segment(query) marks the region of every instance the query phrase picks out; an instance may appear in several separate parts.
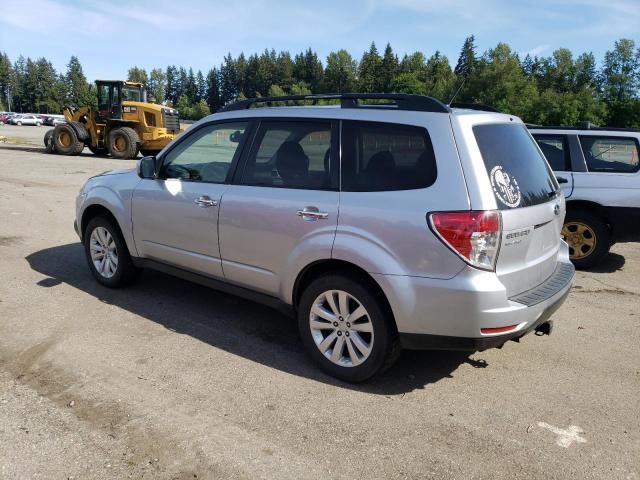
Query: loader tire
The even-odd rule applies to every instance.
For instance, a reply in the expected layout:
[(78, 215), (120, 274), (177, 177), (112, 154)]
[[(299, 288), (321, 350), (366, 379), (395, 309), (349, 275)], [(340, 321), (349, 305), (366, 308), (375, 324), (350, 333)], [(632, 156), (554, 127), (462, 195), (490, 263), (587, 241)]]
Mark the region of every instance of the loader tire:
[(55, 147), (53, 141), (53, 137), (54, 129), (50, 129), (45, 133), (43, 141), (44, 141), (45, 149), (47, 153), (55, 153)]
[(84, 142), (80, 141), (74, 128), (68, 124), (58, 124), (53, 131), (53, 144), (56, 152), (65, 155), (79, 155), (82, 151), (84, 147)]
[(110, 131), (108, 135), (108, 151), (114, 158), (121, 159), (135, 159), (138, 153), (140, 142), (138, 135), (134, 129), (127, 127), (121, 127)]

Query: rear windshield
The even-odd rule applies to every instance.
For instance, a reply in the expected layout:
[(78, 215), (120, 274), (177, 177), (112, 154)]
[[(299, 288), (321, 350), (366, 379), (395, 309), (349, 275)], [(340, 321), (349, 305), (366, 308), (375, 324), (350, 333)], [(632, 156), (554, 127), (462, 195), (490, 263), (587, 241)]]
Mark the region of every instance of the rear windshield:
[(499, 208), (503, 210), (508, 209), (535, 205), (547, 202), (553, 194), (557, 191), (558, 187), (544, 158), (539, 151), (534, 140), (530, 136), (525, 126), (520, 124), (486, 124), (473, 127), (475, 137), (481, 153)]

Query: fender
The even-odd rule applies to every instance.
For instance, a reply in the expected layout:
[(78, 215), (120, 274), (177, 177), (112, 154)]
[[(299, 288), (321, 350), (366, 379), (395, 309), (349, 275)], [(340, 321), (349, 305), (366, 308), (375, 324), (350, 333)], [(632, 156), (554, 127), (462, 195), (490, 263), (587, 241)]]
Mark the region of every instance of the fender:
[(132, 256), (138, 255), (134, 240), (131, 219), (131, 206), (132, 190), (128, 189), (122, 191), (124, 198), (119, 195), (110, 186), (104, 185), (96, 185), (87, 192), (87, 197), (83, 203), (79, 212), (78, 217), (84, 225), (84, 215), (87, 209), (94, 205), (99, 205), (107, 209), (113, 215), (116, 220), (124, 238), (126, 244)]

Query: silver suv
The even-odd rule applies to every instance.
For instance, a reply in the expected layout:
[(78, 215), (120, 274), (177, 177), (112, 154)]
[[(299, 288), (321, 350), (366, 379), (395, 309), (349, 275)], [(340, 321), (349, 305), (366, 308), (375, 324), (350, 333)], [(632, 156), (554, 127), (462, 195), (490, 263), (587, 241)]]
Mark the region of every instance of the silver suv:
[(596, 127), (587, 122), (575, 127), (530, 126), (530, 130), (556, 175), (567, 201), (567, 213), (562, 233), (569, 246), (570, 257), (576, 268), (588, 268), (594, 266), (606, 256), (611, 245), (617, 242), (640, 241), (640, 130)]
[[(264, 98), (237, 102), (196, 123), (157, 156), (140, 159), (136, 171), (113, 171), (92, 178), (83, 186), (77, 200), (76, 230), (83, 242), (89, 266), (97, 281), (106, 286), (118, 287), (131, 281), (139, 267), (150, 267), (287, 310), (296, 316), (301, 339), (311, 357), (328, 373), (346, 381), (363, 381), (390, 366), (402, 348), (476, 350), (498, 347), (533, 330), (550, 332), (550, 315), (565, 301), (574, 273), (566, 244), (559, 238), (565, 211), (565, 200), (548, 165), (523, 123), (517, 117), (469, 109), (452, 108), (428, 97), (393, 94), (344, 94), (340, 95)], [(290, 102), (339, 103), (331, 106), (252, 107)]]

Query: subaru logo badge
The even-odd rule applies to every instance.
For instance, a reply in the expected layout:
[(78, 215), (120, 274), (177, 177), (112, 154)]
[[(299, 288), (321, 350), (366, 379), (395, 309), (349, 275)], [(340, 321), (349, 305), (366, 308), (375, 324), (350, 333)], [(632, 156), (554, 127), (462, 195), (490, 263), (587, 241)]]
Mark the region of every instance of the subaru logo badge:
[(560, 212), (560, 208), (558, 204), (557, 203), (554, 207), (554, 213), (557, 217), (558, 216)]

